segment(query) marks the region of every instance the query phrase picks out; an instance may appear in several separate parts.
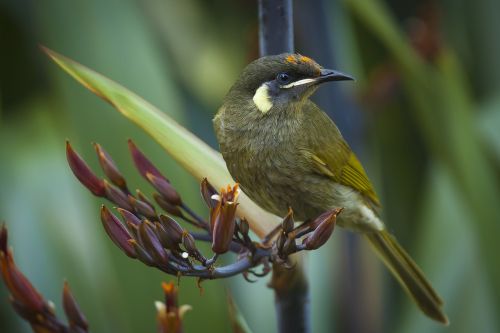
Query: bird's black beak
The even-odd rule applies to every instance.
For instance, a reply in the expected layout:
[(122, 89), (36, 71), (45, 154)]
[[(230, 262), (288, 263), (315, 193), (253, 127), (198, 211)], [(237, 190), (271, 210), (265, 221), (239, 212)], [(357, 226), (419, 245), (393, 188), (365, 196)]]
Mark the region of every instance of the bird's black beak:
[(355, 80), (352, 76), (345, 74), (341, 72), (329, 69), (322, 69), (319, 77), (316, 78), (316, 83), (320, 83), (332, 81), (334, 81)]

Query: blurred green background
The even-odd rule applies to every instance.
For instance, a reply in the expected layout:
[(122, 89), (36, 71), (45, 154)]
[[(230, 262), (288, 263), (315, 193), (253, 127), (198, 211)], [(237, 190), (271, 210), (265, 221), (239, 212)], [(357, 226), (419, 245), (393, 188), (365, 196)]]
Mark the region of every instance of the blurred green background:
[[(498, 39), (500, 4), (497, 0), (455, 1), (380, 0), (296, 1), (294, 7), (296, 51), (314, 58), (324, 66), (337, 68), (358, 78), (355, 83), (332, 84), (322, 88), (314, 99), (331, 114), (365, 165), (383, 201), (385, 221), (431, 279), (444, 298), (452, 326), (445, 328), (428, 320), (415, 308), (359, 237), (339, 230), (325, 247), (306, 256), (306, 268), (310, 279), (313, 332), (498, 332), (500, 328), (500, 268), (498, 238), (500, 234), (500, 94), (500, 43)], [(64, 140), (68, 138), (96, 171), (99, 167), (90, 142), (100, 142), (112, 155), (131, 185), (152, 192), (134, 169), (125, 142), (130, 137), (161, 167), (191, 206), (206, 215), (198, 195), (198, 185), (146, 135), (52, 64), (37, 46), (41, 43), (115, 80), (159, 107), (215, 147), (216, 145), (210, 121), (223, 96), (246, 63), (258, 56), (256, 1), (202, 0), (70, 1), (1, 0), (0, 9), (0, 220), (6, 220), (18, 265), (46, 297), (54, 301), (60, 314), (62, 282), (66, 278), (90, 323), (92, 332), (155, 332), (154, 301), (162, 298), (160, 281), (173, 279), (124, 256), (104, 235), (98, 216), (99, 203), (75, 180), (65, 162)], [(253, 332), (276, 332), (272, 291), (266, 287), (267, 277), (252, 285), (237, 276), (225, 281), (204, 281), (202, 295), (193, 279), (183, 278), (180, 287), (180, 301), (194, 306), (185, 318), (186, 332), (229, 332), (225, 291), (229, 287)], [(28, 327), (13, 314), (5, 288), (0, 284), (0, 332), (30, 332)]]

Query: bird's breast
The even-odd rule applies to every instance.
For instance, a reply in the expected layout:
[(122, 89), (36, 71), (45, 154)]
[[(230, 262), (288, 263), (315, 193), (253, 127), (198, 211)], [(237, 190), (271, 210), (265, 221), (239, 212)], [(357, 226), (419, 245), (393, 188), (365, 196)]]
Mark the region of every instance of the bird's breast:
[(221, 152), (232, 176), (241, 186), (244, 192), (248, 194), (255, 202), (265, 209), (277, 215), (283, 216), (288, 212), (288, 207), (292, 207), (298, 219), (304, 219), (321, 213), (325, 209), (321, 209), (324, 192), (331, 192), (329, 181), (314, 172), (304, 157), (300, 152), (298, 144), (293, 136), (287, 137), (279, 135), (279, 131), (270, 132), (254, 130), (239, 130), (229, 134), (227, 127), (224, 138), (219, 140)]

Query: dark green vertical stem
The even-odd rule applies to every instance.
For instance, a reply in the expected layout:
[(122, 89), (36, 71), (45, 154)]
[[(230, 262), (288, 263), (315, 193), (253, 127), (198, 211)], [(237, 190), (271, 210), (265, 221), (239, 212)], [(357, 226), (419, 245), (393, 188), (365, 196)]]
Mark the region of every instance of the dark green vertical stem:
[(277, 54), (288, 52), (294, 52), (293, 29), (292, 2), (291, 0), (258, 0), (259, 10), (259, 42), (260, 54), (261, 56)]
[[(310, 312), (309, 289), (302, 265), (299, 261), (292, 269), (288, 269), (275, 265), (273, 269), (273, 274), (270, 286), (275, 290), (275, 306), (277, 314), (278, 326), (278, 332), (283, 333), (306, 333), (310, 332)], [(288, 52), (294, 52), (292, 0), (259, 0), (259, 44), (261, 56), (277, 54)]]

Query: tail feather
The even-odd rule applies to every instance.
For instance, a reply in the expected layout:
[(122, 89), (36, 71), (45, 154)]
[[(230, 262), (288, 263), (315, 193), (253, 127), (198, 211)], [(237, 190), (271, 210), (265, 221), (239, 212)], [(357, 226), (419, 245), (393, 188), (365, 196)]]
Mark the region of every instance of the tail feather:
[(410, 296), (427, 316), (448, 326), (449, 321), (442, 308), (443, 302), (428, 280), (424, 276), (421, 270), (413, 260), (388, 231), (384, 230), (365, 234), (368, 240), (385, 264)]

